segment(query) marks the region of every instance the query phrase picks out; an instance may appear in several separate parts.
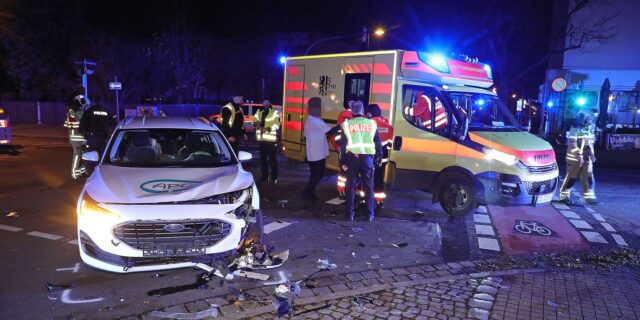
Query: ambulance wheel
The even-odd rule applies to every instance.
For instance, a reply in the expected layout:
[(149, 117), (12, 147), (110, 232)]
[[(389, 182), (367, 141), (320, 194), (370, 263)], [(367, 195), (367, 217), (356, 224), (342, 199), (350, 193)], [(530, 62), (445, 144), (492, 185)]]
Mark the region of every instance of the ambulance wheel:
[(475, 188), (471, 180), (463, 175), (456, 174), (451, 176), (441, 184), (439, 197), (442, 208), (452, 217), (465, 216), (474, 210), (478, 205)]

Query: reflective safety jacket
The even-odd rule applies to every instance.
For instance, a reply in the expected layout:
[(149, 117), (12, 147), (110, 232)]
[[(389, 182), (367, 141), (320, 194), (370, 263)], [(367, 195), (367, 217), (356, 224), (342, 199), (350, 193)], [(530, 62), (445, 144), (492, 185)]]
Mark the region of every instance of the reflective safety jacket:
[[(281, 127), (280, 113), (273, 108), (269, 108), (265, 116), (265, 112), (263, 108), (259, 108), (255, 114), (254, 122), (254, 126), (256, 129), (256, 140), (259, 141), (277, 142), (277, 130)], [(267, 129), (264, 133), (261, 132), (261, 128)], [(264, 122), (262, 118), (266, 116), (264, 119)]]
[(593, 159), (595, 155), (594, 150), (594, 145), (595, 137), (591, 130), (587, 127), (571, 127), (567, 134), (567, 153), (565, 158), (567, 162), (578, 163), (581, 157), (586, 163)]
[(346, 120), (341, 124), (344, 136), (347, 138), (346, 151), (358, 155), (362, 154), (373, 155), (376, 153), (376, 146), (374, 140), (377, 130), (377, 126), (375, 121), (361, 117), (355, 117), (357, 118)]
[(80, 122), (83, 112), (81, 111), (74, 111), (73, 109), (69, 109), (67, 112), (65, 121), (63, 126), (68, 129), (69, 142), (73, 142), (75, 141), (80, 142), (86, 142), (84, 136), (79, 132)]
[(375, 121), (377, 126), (377, 131), (380, 137), (382, 148), (382, 155), (381, 155), (383, 163), (388, 161), (389, 151), (391, 150), (393, 138), (393, 128), (384, 117), (374, 117), (370, 119)]
[(232, 103), (228, 103), (222, 107), (221, 112), (221, 116), (222, 120), (221, 124), (221, 128), (224, 134), (227, 138), (232, 136), (237, 137), (245, 134), (244, 123), (244, 114), (242, 110), (241, 106), (236, 106)]

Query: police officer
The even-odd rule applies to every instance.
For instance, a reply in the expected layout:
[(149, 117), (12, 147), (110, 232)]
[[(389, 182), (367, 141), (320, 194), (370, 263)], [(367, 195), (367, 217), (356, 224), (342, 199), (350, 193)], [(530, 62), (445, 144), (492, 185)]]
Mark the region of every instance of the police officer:
[(245, 131), (244, 124), (244, 115), (242, 110), (243, 96), (239, 94), (234, 94), (231, 102), (223, 106), (221, 112), (221, 119), (222, 117), (221, 128), (223, 133), (226, 137), (235, 153), (237, 154), (239, 150), (239, 138), (242, 136), (245, 141), (249, 139)]
[(88, 110), (84, 112), (79, 125), (80, 132), (83, 134), (87, 141), (87, 145), (90, 151), (97, 151), (101, 156), (105, 147), (113, 120), (109, 112), (98, 104), (93, 104)]
[(69, 141), (72, 147), (73, 153), (71, 171), (71, 175), (73, 179), (77, 179), (85, 173), (85, 168), (81, 164), (81, 157), (86, 145), (86, 140), (79, 130), (81, 120), (86, 102), (82, 96), (77, 96), (72, 104), (67, 104), (68, 107), (64, 126), (68, 131)]
[(342, 139), (347, 142), (341, 145), (340, 161), (340, 165), (346, 174), (346, 205), (348, 218), (353, 221), (355, 214), (355, 193), (356, 179), (359, 177), (362, 183), (366, 198), (365, 202), (367, 206), (368, 220), (373, 221), (374, 217), (373, 178), (375, 157), (381, 154), (381, 147), (380, 138), (377, 131), (377, 126), (375, 121), (363, 117), (364, 109), (362, 102), (356, 101), (352, 106), (353, 119), (348, 119), (342, 123)]
[(382, 207), (383, 203), (386, 198), (386, 194), (384, 188), (384, 176), (392, 144), (393, 134), (393, 128), (389, 123), (387, 119), (382, 116), (381, 110), (378, 104), (370, 104), (368, 110), (368, 117), (376, 122), (378, 132), (381, 142), (381, 148), (380, 163), (376, 166), (374, 176), (374, 196), (377, 206)]
[[(342, 134), (341, 136), (342, 131), (341, 124), (346, 120), (353, 118), (351, 107), (355, 103), (357, 99), (353, 96), (349, 96), (344, 106), (344, 110), (339, 113), (336, 123), (336, 126), (329, 131), (327, 135), (331, 137), (330, 141), (335, 150), (340, 151), (341, 149), (341, 144), (346, 142), (341, 141)], [(341, 168), (337, 180), (337, 190), (340, 196), (344, 196), (346, 181), (346, 175)]]
[(584, 200), (590, 204), (598, 203), (595, 194), (595, 181), (593, 173), (593, 163), (596, 161), (594, 149), (594, 135), (592, 127), (592, 118), (584, 116), (581, 112), (579, 116), (571, 127), (567, 133), (567, 151), (566, 158), (567, 173), (563, 183), (560, 189), (560, 201), (568, 204), (572, 204), (570, 197), (571, 190), (579, 175), (582, 187)]
[(273, 108), (271, 102), (268, 100), (263, 100), (263, 107), (257, 110), (255, 114), (254, 123), (256, 134), (256, 139), (258, 142), (260, 155), (262, 175), (262, 181), (269, 181), (274, 184), (277, 183), (278, 173), (278, 169), (276, 155), (278, 138), (277, 140), (277, 132), (281, 125), (280, 115), (278, 111)]

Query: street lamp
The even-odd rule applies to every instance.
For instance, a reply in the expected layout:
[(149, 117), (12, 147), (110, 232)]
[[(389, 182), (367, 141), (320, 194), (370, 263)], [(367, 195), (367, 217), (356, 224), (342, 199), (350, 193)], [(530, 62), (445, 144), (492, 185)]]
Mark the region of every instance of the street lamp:
[(385, 30), (381, 28), (379, 28), (375, 30), (374, 33), (377, 36), (381, 36), (385, 34)]

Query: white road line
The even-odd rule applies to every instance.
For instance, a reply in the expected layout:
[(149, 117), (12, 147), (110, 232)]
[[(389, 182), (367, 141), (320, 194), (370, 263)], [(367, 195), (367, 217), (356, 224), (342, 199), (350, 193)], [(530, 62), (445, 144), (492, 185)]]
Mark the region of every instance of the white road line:
[(604, 222), (605, 221), (604, 217), (600, 214), (596, 213), (592, 213), (593, 217), (597, 220), (601, 222)]
[(78, 245), (78, 240), (76, 239), (72, 240), (66, 242), (73, 245)]
[(264, 234), (268, 234), (286, 227), (292, 224), (289, 222), (282, 222), (274, 221), (276, 222), (272, 222), (264, 226)]
[(488, 215), (480, 214), (473, 214), (473, 218), (475, 223), (483, 223), (490, 224), (491, 222), (491, 221)]
[(624, 246), (628, 246), (627, 242), (618, 234), (611, 234), (614, 239), (618, 245)]
[(490, 250), (495, 251), (500, 251), (500, 247), (498, 242), (497, 239), (490, 238), (478, 237), (478, 244), (480, 249)]
[(570, 222), (575, 228), (580, 229), (587, 229), (592, 230), (593, 228), (590, 224), (582, 220), (575, 220), (569, 219)]
[(488, 211), (486, 206), (480, 206), (476, 209), (476, 213), (482, 213), (487, 214), (488, 212)]
[(26, 234), (33, 236), (53, 240), (58, 240), (64, 237), (47, 233), (46, 233), (35, 231), (33, 231)]
[(561, 214), (567, 218), (574, 219), (580, 219), (580, 216), (576, 213), (572, 211), (568, 210), (559, 210)]
[(600, 233), (592, 231), (580, 231), (585, 238), (590, 242), (601, 243), (608, 243), (600, 234)]
[(325, 202), (326, 203), (328, 204), (339, 205), (345, 202), (345, 200), (338, 197), (331, 199)]
[(0, 230), (3, 230), (13, 232), (17, 232), (23, 230), (22, 228), (16, 227), (5, 225), (0, 224)]
[(606, 230), (610, 232), (616, 232), (616, 231), (609, 223), (603, 222), (601, 224), (605, 229)]
[(475, 226), (476, 234), (481, 235), (495, 236), (495, 233), (491, 225), (482, 225), (476, 224)]
[(559, 209), (570, 210), (570, 209), (567, 205), (560, 203), (553, 203), (552, 205), (557, 209)]
[(585, 206), (586, 210), (591, 213), (597, 213), (595, 210), (588, 206)]

